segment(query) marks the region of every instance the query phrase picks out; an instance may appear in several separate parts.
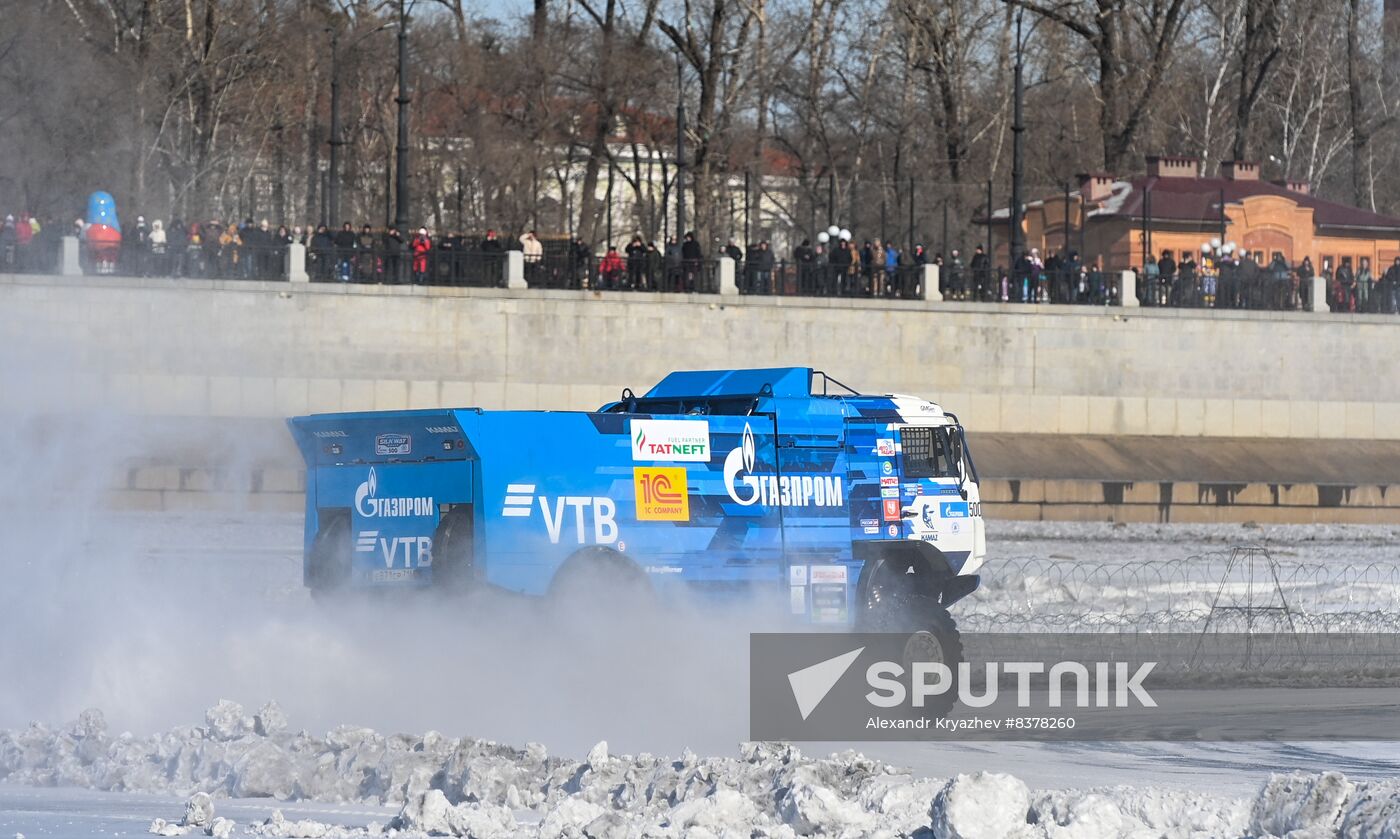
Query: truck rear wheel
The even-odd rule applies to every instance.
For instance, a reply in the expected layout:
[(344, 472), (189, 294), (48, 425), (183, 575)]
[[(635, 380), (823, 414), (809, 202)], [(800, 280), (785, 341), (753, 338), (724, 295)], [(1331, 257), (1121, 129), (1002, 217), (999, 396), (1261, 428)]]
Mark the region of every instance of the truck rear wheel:
[(557, 603), (572, 608), (578, 608), (595, 605), (606, 607), (609, 612), (634, 612), (653, 604), (655, 592), (645, 573), (633, 562), (612, 550), (596, 547), (579, 552), (568, 559), (555, 575), (550, 585), (548, 596)]
[(351, 574), (352, 552), (351, 524), (348, 511), (338, 510), (322, 513), (320, 528), (314, 541), (308, 559), (305, 581), (313, 598), (319, 600), (341, 593), (348, 587)]
[(474, 581), (474, 524), (471, 506), (453, 507), (444, 515), (434, 535), (432, 570), (434, 587), (443, 592), (464, 593), (470, 589)]

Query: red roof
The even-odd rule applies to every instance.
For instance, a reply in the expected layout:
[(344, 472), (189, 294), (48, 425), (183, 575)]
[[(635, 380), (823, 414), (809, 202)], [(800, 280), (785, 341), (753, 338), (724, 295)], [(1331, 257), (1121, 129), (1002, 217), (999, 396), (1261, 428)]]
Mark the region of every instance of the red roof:
[(1201, 221), (1216, 224), (1220, 218), (1221, 193), (1228, 204), (1238, 204), (1247, 198), (1258, 196), (1279, 196), (1314, 210), (1314, 224), (1320, 228), (1338, 228), (1400, 232), (1400, 219), (1319, 198), (1262, 180), (1233, 180), (1224, 178), (1143, 177), (1128, 180), (1126, 195), (1119, 192), (1124, 182), (1115, 185), (1115, 193), (1095, 216), (1124, 216), (1135, 219), (1143, 218), (1143, 188), (1150, 189), (1151, 220)]

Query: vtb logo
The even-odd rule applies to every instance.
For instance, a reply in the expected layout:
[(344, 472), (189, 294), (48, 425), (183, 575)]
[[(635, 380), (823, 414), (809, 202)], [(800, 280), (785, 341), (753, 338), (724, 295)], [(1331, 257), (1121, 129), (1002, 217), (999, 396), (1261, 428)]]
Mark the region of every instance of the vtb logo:
[(634, 467), (634, 482), (637, 516), (638, 521), (690, 521), (686, 468), (681, 467)]
[[(502, 512), (502, 516), (514, 518), (529, 518), (537, 502), (551, 543), (558, 544), (566, 523), (572, 521), (577, 543), (613, 544), (617, 542), (618, 531), (615, 519), (615, 502), (606, 496), (554, 496), (536, 495), (536, 484), (511, 483), (507, 487)], [(591, 523), (591, 527), (585, 522), (586, 514)], [(566, 514), (566, 508), (573, 511), (573, 515)]]

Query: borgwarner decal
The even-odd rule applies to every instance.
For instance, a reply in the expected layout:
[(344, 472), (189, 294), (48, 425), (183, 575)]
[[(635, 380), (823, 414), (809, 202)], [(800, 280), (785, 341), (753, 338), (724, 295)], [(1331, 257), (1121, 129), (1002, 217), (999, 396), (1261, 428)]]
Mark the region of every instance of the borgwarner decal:
[(630, 419), (632, 458), (636, 461), (673, 461), (708, 462), (711, 456), (708, 420), (652, 420)]
[(821, 475), (795, 475), (753, 474), (757, 447), (750, 427), (746, 422), (740, 446), (730, 451), (726, 457), (723, 469), (723, 479), (730, 499), (743, 506), (758, 504), (766, 506), (780, 505), (787, 507), (839, 507), (843, 505), (843, 482), (839, 476)]

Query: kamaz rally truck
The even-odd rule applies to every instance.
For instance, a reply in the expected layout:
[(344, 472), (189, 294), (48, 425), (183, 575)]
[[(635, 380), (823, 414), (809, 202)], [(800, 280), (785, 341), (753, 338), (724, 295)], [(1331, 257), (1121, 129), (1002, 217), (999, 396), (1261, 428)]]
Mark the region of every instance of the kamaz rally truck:
[(947, 607), (977, 589), (986, 546), (976, 473), (959, 420), (936, 404), (916, 397), (861, 395), (809, 368), (673, 372), (641, 397), (628, 391), (596, 412), (484, 411), (476, 408), (312, 415), (288, 421), (307, 466), (304, 579), (314, 595), (359, 588), (420, 587), (450, 591), (495, 590), (561, 598), (603, 581), (604, 589), (661, 596), (668, 590), (776, 593), (797, 621), (878, 631), (954, 631)]

